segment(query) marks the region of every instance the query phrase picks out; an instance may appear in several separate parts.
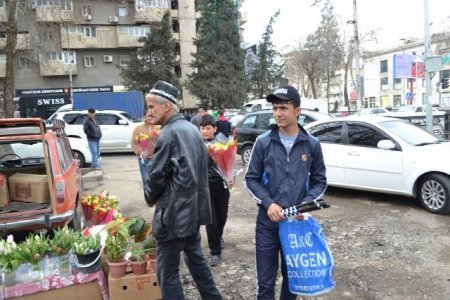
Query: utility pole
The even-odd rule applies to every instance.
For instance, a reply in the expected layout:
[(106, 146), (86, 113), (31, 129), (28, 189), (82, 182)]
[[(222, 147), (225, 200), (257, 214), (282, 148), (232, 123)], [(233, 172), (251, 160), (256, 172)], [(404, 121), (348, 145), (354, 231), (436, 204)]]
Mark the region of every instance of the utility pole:
[(355, 51), (356, 51), (355, 55), (356, 61), (355, 68), (356, 66), (356, 91), (357, 95), (356, 102), (356, 111), (360, 111), (361, 109), (361, 90), (360, 69), (360, 65), (359, 44), (358, 24), (357, 17), (357, 5), (356, 0), (353, 0), (353, 17), (354, 35)]
[(70, 41), (69, 32), (69, 21), (65, 19), (64, 24), (66, 32), (67, 42), (68, 46), (68, 50), (69, 68), (69, 74), (70, 94), (70, 101), (73, 105), (73, 84), (72, 69), (72, 65), (74, 61), (75, 58), (71, 55)]
[[(426, 128), (429, 132), (433, 132), (433, 127), (432, 106), (430, 102), (432, 90), (431, 83), (431, 73), (426, 66), (425, 74), (426, 88), (425, 98), (426, 116)], [(426, 61), (428, 57), (430, 57), (431, 53), (430, 46), (431, 42), (430, 41), (429, 27), (428, 4), (428, 0), (424, 0), (424, 35), (425, 56), (424, 61)]]

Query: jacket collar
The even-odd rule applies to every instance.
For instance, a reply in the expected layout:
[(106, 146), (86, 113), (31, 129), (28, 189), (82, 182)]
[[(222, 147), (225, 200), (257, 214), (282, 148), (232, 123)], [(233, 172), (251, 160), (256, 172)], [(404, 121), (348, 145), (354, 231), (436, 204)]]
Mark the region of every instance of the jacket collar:
[[(298, 123), (299, 131), (299, 132), (297, 136), (296, 141), (303, 140), (308, 140), (309, 138), (309, 133), (299, 124)], [(279, 127), (275, 124), (271, 126), (272, 128), (271, 132), (270, 133), (270, 137), (273, 141), (274, 140), (281, 142), (280, 138), (279, 137)]]
[(185, 119), (182, 114), (178, 113), (176, 113), (176, 114), (172, 116), (167, 120), (166, 121), (164, 124), (162, 124), (161, 128), (169, 124), (181, 119)]

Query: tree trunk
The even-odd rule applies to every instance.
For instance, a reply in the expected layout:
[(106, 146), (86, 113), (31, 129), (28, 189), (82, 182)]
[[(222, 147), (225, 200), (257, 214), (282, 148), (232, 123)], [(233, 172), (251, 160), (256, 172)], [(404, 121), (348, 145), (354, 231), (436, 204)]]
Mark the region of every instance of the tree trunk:
[(14, 67), (16, 50), (17, 38), (17, 23), (16, 14), (17, 10), (18, 0), (10, 0), (8, 7), (8, 17), (7, 15), (8, 22), (6, 30), (7, 37), (5, 49), (5, 53), (7, 58), (6, 62), (6, 66), (4, 86), (3, 111), (4, 110), (5, 117), (13, 117), (14, 111), (14, 106), (13, 106), (15, 86), (14, 79)]

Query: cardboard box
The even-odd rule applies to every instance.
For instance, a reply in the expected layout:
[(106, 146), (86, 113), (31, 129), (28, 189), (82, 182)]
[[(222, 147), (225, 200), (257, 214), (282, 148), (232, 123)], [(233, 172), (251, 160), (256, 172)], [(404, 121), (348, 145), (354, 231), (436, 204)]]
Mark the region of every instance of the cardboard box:
[(28, 202), (41, 203), (45, 203), (49, 202), (50, 198), (48, 183), (47, 179), (47, 175), (30, 174), (20, 173), (16, 173), (9, 177), (9, 184), (10, 196), (11, 200), (15, 200)]
[(61, 288), (24, 296), (20, 297), (21, 300), (50, 300), (48, 299), (57, 300), (102, 300), (102, 296), (99, 284), (96, 282), (90, 282), (86, 283)]
[(9, 203), (9, 193), (8, 188), (7, 179), (6, 175), (0, 173), (0, 207), (7, 207)]
[(156, 273), (146, 273), (148, 274), (140, 275), (128, 274), (121, 278), (114, 278), (108, 277), (109, 295), (111, 300), (135, 299), (146, 300), (150, 300), (161, 299), (161, 293), (160, 288), (157, 282)]

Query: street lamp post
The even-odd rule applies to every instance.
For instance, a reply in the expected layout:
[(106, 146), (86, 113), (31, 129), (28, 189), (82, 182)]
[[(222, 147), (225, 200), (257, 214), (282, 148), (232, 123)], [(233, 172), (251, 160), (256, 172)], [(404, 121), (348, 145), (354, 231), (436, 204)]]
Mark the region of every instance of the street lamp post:
[[(432, 90), (431, 87), (431, 72), (429, 72), (427, 65), (426, 68), (425, 76), (426, 84), (425, 102), (426, 108), (426, 127), (427, 131), (432, 132), (433, 130), (432, 110), (432, 106), (430, 102)], [(429, 26), (428, 5), (428, 1), (424, 0), (424, 33), (425, 59), (423, 60), (427, 61), (427, 59), (431, 54), (430, 44)]]
[(359, 111), (361, 110), (361, 98), (360, 91), (361, 93), (360, 80), (360, 70), (359, 59), (360, 61), (359, 52), (359, 36), (358, 32), (357, 11), (357, 7), (356, 0), (353, 0), (353, 16), (354, 34), (355, 50), (356, 63), (355, 68), (356, 66), (356, 90), (357, 94), (356, 103), (356, 110)]

